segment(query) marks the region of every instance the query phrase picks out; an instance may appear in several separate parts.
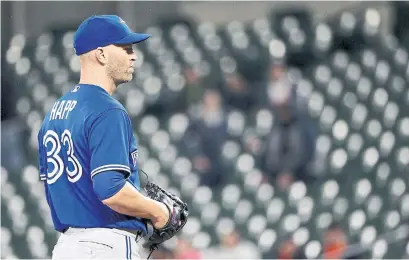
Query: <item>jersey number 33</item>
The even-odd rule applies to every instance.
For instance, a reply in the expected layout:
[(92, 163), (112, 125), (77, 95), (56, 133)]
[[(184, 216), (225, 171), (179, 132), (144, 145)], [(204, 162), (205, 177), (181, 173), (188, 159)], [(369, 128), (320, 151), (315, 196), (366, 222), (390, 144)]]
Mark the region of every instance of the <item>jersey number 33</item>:
[[(52, 130), (48, 130), (43, 138), (43, 145), (48, 148), (47, 151), (47, 162), (48, 166), (52, 164), (51, 168), (47, 166), (47, 177), (44, 176), (40, 179), (44, 180), (46, 179), (48, 184), (53, 184), (60, 178), (64, 171), (67, 173), (68, 180), (73, 183), (77, 182), (81, 178), (83, 170), (81, 165), (78, 160), (75, 156), (73, 142), (71, 136), (71, 132), (65, 129), (60, 137), (56, 132)], [(66, 156), (64, 156), (62, 150), (63, 145), (66, 150)]]

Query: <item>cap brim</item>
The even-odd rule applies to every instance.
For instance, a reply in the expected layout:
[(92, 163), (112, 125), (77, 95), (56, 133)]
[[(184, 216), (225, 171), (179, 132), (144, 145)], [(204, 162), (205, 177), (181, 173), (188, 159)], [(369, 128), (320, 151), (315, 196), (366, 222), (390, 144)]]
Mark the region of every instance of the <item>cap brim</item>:
[(144, 41), (150, 37), (152, 36), (150, 34), (132, 33), (118, 41), (114, 42), (114, 44), (133, 44), (138, 43)]

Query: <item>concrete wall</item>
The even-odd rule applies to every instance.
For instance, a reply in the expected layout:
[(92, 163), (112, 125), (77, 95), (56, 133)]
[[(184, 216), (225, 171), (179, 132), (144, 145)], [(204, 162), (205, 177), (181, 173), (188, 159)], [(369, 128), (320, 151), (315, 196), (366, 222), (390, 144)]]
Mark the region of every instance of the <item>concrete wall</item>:
[(380, 12), (384, 22), (382, 29), (385, 31), (389, 29), (391, 22), (391, 8), (389, 2), (369, 2), (341, 1), (329, 1), (325, 2), (317, 1), (302, 1), (298, 2), (294, 1), (285, 2), (257, 1), (238, 2), (224, 1), (211, 2), (192, 1), (188, 2), (184, 2), (181, 6), (181, 11), (190, 15), (201, 21), (213, 21), (216, 23), (225, 23), (232, 20), (247, 21), (252, 20), (258, 17), (266, 17), (271, 10), (282, 8), (290, 8), (294, 6), (304, 6), (313, 12), (316, 20), (324, 19), (341, 11), (342, 10), (357, 10), (366, 6), (374, 7)]
[(25, 2), (13, 2), (13, 29), (15, 32), (22, 33), (29, 37), (32, 36), (37, 36), (50, 28), (54, 28), (62, 25), (65, 27), (68, 25), (76, 25), (80, 21), (92, 13), (96, 14), (109, 13), (115, 10), (115, 2), (79, 2), (57, 1), (45, 1), (41, 2), (31, 1)]
[(6, 2), (2, 1), (1, 4), (1, 38), (3, 39), (7, 39), (4, 41), (2, 40), (1, 48), (2, 58), (3, 60), (3, 55), (5, 50), (8, 46), (8, 41), (6, 41), (11, 37), (12, 33), (11, 26), (6, 26), (11, 24), (11, 19), (9, 15), (8, 15), (11, 11), (12, 3), (10, 2)]
[(116, 13), (122, 16), (127, 22), (135, 30), (146, 27), (153, 24), (158, 17), (170, 15), (178, 13), (184, 13), (189, 15), (200, 21), (212, 21), (216, 23), (224, 23), (234, 20), (246, 21), (265, 16), (273, 9), (284, 7), (298, 6), (303, 5), (312, 10), (317, 19), (322, 19), (339, 11), (345, 9), (356, 9), (368, 5), (375, 7), (380, 11), (384, 20), (384, 30), (388, 29), (390, 25), (390, 7), (388, 2), (344, 2), (340, 1), (328, 2), (289, 2), (249, 1), (245, 2), (221, 1), (211, 1), (207, 2), (199, 1), (178, 2), (174, 1), (106, 1), (100, 2), (94, 1), (90, 2), (64, 1), (45, 1), (41, 2), (27, 1), (24, 2), (16, 1), (11, 3), (11, 11), (8, 15), (10, 19), (10, 24), (2, 24), (2, 26), (9, 26), (11, 31), (22, 33), (30, 37), (37, 36), (48, 29), (60, 26), (71, 25), (75, 27), (85, 18), (94, 14), (103, 14)]
[(103, 1), (99, 2), (95, 1), (84, 2), (76, 1), (48, 1), (38, 2), (34, 1), (18, 2), (17, 1), (12, 4), (12, 12), (9, 14), (12, 20), (11, 25), (12, 31), (16, 33), (22, 33), (28, 37), (36, 37), (50, 28), (56, 28), (60, 26), (72, 26), (76, 28), (82, 20), (91, 15), (98, 14), (118, 14), (135, 30), (152, 24), (159, 15), (177, 13), (177, 2), (158, 2), (148, 1), (144, 2), (124, 1)]

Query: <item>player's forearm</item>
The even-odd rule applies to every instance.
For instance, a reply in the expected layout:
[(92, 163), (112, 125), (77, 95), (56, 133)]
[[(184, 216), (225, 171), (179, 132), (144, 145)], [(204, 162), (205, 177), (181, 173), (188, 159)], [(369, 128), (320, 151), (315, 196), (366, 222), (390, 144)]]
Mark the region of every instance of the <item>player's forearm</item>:
[(122, 214), (137, 217), (149, 219), (158, 219), (163, 215), (162, 210), (163, 205), (158, 202), (151, 199), (143, 195), (130, 184), (126, 182), (123, 188), (117, 193), (113, 196), (107, 199), (103, 200), (103, 203), (108, 206), (112, 209)]

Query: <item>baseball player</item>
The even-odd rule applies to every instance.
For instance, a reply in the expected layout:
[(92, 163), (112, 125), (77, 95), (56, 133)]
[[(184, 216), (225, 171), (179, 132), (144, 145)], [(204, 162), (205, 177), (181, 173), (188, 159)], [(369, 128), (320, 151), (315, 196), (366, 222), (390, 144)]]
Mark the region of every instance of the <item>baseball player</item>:
[[(120, 84), (131, 80), (134, 71), (133, 64), (137, 58), (131, 45), (147, 40), (150, 35), (133, 32), (120, 17), (113, 15), (90, 16), (81, 24), (75, 33), (73, 45), (81, 63), (80, 82), (55, 102), (52, 108), (46, 115), (38, 134), (40, 179), (44, 182), (46, 198), (49, 205), (53, 222), (56, 230), (61, 233), (52, 255), (53, 259), (87, 259), (92, 258), (139, 259), (140, 239), (147, 235), (148, 225), (152, 225), (154, 232), (143, 247), (153, 250), (161, 243), (174, 236), (183, 226), (187, 219), (187, 209), (180, 199), (168, 193), (150, 181), (143, 188), (139, 177), (137, 144), (132, 129), (131, 121), (124, 107), (111, 96)], [(144, 188), (148, 195), (141, 193)]]

